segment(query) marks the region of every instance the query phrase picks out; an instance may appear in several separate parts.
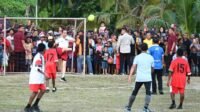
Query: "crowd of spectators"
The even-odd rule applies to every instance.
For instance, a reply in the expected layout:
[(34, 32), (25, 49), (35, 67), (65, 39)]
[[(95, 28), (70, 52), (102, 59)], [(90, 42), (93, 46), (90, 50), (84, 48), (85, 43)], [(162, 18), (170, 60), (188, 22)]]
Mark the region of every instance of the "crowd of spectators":
[[(173, 24), (168, 28), (163, 27), (157, 28), (150, 28), (146, 25), (136, 28), (131, 28), (125, 25), (118, 33), (112, 33), (107, 27), (103, 21), (97, 31), (87, 31), (86, 35), (86, 48), (84, 48), (84, 31), (79, 31), (75, 35), (73, 26), (63, 26), (45, 31), (37, 29), (34, 24), (29, 21), (27, 25), (16, 25), (11, 28), (7, 29), (6, 37), (4, 39), (3, 30), (0, 34), (0, 60), (1, 65), (6, 64), (6, 72), (26, 72), (30, 71), (30, 67), (34, 56), (36, 53), (37, 46), (39, 43), (43, 43), (46, 45), (46, 49), (48, 49), (48, 41), (55, 41), (63, 35), (63, 30), (67, 30), (67, 35), (75, 39), (75, 42), (69, 42), (69, 46), (73, 50), (68, 52), (66, 68), (67, 72), (83, 73), (84, 56), (84, 52), (86, 52), (86, 73), (91, 75), (96, 74), (120, 74), (122, 75), (129, 74), (129, 71), (134, 59), (134, 56), (141, 52), (140, 47), (141, 43), (146, 43), (150, 48), (153, 43), (152, 39), (156, 37), (159, 38), (159, 44), (163, 49), (165, 53), (164, 74), (166, 74), (170, 64), (171, 60), (175, 57), (175, 53), (177, 48), (181, 48), (185, 50), (184, 56), (189, 61), (192, 72), (193, 75), (198, 76), (200, 75), (200, 52), (199, 35), (195, 34), (183, 33), (177, 30), (177, 26)], [(1, 66), (1, 72), (4, 68)], [(72, 60), (74, 64), (72, 68)], [(60, 71), (59, 66), (57, 71)], [(4, 46), (6, 50), (4, 51)]]

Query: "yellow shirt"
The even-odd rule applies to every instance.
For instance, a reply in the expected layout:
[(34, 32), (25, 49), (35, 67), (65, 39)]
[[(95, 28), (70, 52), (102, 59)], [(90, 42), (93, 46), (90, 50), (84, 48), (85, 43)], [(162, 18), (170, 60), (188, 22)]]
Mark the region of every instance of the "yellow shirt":
[(153, 40), (151, 38), (150, 40), (146, 39), (142, 42), (145, 43), (149, 46), (147, 47), (150, 48), (153, 44)]

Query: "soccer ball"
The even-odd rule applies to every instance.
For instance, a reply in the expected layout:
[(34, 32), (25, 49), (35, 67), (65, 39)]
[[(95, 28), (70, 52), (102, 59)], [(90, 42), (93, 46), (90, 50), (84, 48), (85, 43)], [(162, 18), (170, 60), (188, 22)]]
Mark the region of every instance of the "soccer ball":
[(88, 21), (94, 21), (95, 17), (93, 14), (90, 14), (88, 17)]

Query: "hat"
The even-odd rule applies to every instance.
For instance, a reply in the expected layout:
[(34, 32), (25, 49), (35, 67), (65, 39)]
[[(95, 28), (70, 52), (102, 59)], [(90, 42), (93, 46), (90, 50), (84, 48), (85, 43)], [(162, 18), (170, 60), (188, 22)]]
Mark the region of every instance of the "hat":
[(41, 32), (39, 35), (40, 38), (45, 36), (44, 33), (45, 32)]
[(53, 38), (53, 36), (48, 36), (48, 40), (52, 40)]

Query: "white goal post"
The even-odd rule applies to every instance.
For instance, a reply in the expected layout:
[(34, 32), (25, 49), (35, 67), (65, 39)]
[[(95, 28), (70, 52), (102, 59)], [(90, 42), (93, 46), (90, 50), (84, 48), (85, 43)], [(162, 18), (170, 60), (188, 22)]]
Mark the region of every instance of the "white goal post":
[[(74, 30), (73, 35), (74, 39), (77, 32), (77, 21), (81, 21), (80, 25), (81, 24), (84, 23), (84, 27), (83, 25), (84, 31), (83, 30), (84, 36), (84, 47), (85, 49), (83, 49), (83, 57), (84, 55), (83, 64), (83, 75), (85, 75), (86, 71), (86, 50), (85, 50), (86, 48), (86, 31), (87, 33), (86, 28), (86, 20), (88, 19), (84, 18), (45, 18), (41, 17), (43, 18), (39, 17), (38, 18), (34, 17), (6, 17), (6, 16), (2, 19), (4, 19), (4, 28), (3, 26), (4, 30), (3, 29), (4, 33), (3, 31), (4, 35), (4, 38), (6, 38), (6, 32), (7, 28), (6, 30), (7, 25), (6, 27), (7, 20), (73, 20), (74, 22)], [(73, 53), (74, 55), (74, 51), (72, 51), (72, 56), (71, 73), (74, 65), (73, 61), (74, 59)], [(4, 62), (3, 67), (4, 69), (3, 74), (6, 75), (6, 66)], [(6, 50), (4, 46), (4, 48), (4, 53)], [(5, 40), (4, 43), (5, 45)], [(73, 47), (74, 49), (74, 46)]]

